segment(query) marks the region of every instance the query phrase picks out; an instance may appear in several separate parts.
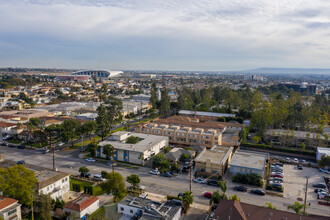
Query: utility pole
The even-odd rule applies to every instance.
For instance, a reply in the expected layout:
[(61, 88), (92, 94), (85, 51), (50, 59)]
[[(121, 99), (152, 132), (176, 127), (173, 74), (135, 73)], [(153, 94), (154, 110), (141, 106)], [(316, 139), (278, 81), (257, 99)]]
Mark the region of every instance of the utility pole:
[(31, 219), (34, 220), (33, 206), (33, 193), (32, 191), (31, 200)]
[(192, 165), (190, 165), (190, 180), (189, 191), (192, 192)]
[(306, 187), (305, 185), (306, 189), (305, 187), (305, 193), (304, 206), (303, 213), (305, 213), (306, 205), (307, 196), (308, 184), (308, 178), (306, 175)]

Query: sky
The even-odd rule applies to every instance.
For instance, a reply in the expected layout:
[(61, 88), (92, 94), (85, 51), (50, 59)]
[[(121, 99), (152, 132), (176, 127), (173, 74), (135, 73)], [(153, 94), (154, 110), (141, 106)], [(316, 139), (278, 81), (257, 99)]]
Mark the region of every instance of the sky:
[(214, 71), (245, 70), (263, 67), (300, 68), (330, 68), (330, 0), (70, 0), (0, 0), (0, 67), (37, 67), (91, 69), (96, 68), (114, 70), (169, 70)]

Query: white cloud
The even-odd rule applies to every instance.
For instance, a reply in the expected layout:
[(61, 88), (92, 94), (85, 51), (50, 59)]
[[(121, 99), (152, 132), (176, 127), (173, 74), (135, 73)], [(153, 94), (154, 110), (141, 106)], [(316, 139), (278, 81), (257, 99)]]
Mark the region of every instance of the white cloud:
[[(134, 51), (138, 53), (144, 52), (143, 46), (151, 46), (150, 40), (164, 44), (164, 47), (156, 46), (160, 49), (159, 54), (163, 54), (159, 59), (163, 60), (165, 64), (171, 66), (171, 58), (166, 56), (177, 55), (187, 65), (189, 58), (196, 59), (196, 54), (192, 55), (192, 50), (200, 55), (200, 60), (215, 68), (221, 69), (221, 63), (217, 68), (217, 61), (212, 64), (204, 59), (205, 55), (211, 60), (219, 60), (227, 58), (221, 51), (225, 51), (232, 60), (232, 65), (226, 61), (226, 68), (236, 69), (237, 63), (245, 63), (240, 67), (279, 65), (308, 65), (312, 67), (326, 66), (330, 57), (330, 1), (314, 0), (203, 0), (139, 0), (101, 0), (97, 1), (89, 0), (74, 0), (70, 1), (60, 0), (42, 0), (10, 1), (0, 0), (0, 32), (6, 36), (19, 36), (23, 39), (27, 38), (32, 42), (41, 39), (45, 41), (49, 40), (50, 44), (59, 44), (63, 52), (68, 43), (76, 43), (86, 47), (99, 46), (105, 45), (107, 49), (114, 43), (126, 43), (137, 38), (140, 45), (129, 44), (131, 48), (126, 53)], [(8, 42), (0, 37), (2, 45), (16, 43)], [(147, 50), (146, 57), (156, 54)], [(176, 63), (172, 67), (184, 68)], [(146, 59), (142, 63), (149, 63)], [(126, 57), (132, 57), (131, 53)]]

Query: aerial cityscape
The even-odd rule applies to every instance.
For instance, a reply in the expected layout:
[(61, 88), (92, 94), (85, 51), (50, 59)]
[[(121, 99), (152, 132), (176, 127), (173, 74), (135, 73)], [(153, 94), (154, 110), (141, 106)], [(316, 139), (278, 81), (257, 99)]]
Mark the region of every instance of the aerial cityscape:
[(117, 220), (139, 219), (144, 220), (315, 220), (330, 219), (330, 124), (329, 119), (330, 61), (330, 1), (318, 0), (277, 1), (263, 0), (180, 1), (176, 0), (160, 1), (106, 0), (0, 1), (0, 220), (48, 220), (52, 219)]

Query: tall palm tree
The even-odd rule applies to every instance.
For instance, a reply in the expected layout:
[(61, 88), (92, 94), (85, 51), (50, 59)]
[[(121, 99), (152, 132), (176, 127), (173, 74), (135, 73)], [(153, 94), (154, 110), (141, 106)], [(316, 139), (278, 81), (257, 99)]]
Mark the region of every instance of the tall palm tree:
[(291, 209), (297, 214), (305, 214), (307, 213), (303, 213), (302, 209), (305, 207), (305, 204), (300, 204), (300, 203), (296, 201), (296, 202), (293, 203), (295, 204), (289, 205), (287, 207), (288, 210)]
[(193, 202), (194, 197), (192, 193), (193, 192), (191, 192), (187, 190), (188, 191), (185, 191), (182, 195), (182, 199), (185, 209), (187, 210)]

